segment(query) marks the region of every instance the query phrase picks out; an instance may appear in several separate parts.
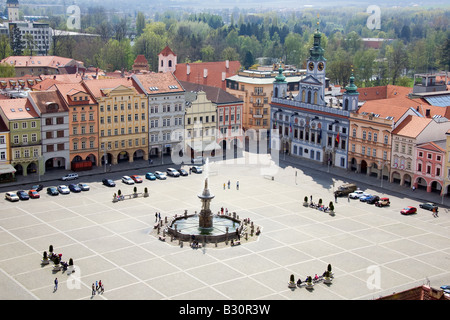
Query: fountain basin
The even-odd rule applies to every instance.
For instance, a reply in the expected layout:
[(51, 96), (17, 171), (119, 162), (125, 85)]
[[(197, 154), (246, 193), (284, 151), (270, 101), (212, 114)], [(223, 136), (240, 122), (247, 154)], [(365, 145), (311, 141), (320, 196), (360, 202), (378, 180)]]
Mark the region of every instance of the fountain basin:
[(243, 226), (240, 220), (237, 219), (230, 216), (222, 215), (213, 215), (213, 227), (209, 228), (204, 228), (199, 226), (199, 220), (200, 216), (196, 214), (192, 215), (186, 215), (174, 218), (167, 228), (167, 233), (179, 240), (184, 241), (188, 241), (192, 240), (194, 235), (195, 240), (202, 241), (210, 243), (221, 242), (233, 239), (237, 239), (236, 228), (239, 233), (242, 232)]

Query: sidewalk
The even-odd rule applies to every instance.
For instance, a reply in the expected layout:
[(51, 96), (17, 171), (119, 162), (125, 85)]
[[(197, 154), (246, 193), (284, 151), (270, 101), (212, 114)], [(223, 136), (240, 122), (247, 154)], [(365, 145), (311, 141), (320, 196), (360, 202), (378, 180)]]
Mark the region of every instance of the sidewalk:
[[(173, 164), (170, 156), (164, 156), (164, 159), (158, 158), (157, 159), (153, 158), (153, 163), (149, 164), (148, 160), (137, 160), (133, 162), (129, 162), (117, 164), (110, 167), (107, 165), (105, 170), (105, 165), (94, 167), (90, 170), (82, 171), (77, 172), (80, 178), (85, 176), (106, 175), (124, 171), (124, 174), (138, 174), (134, 171), (145, 169), (149, 171), (155, 171), (157, 167), (162, 167), (165, 172), (165, 167)], [(5, 189), (12, 186), (24, 186), (24, 189), (30, 188), (32, 185), (43, 184), (50, 181), (59, 180), (65, 175), (72, 172), (71, 170), (55, 169), (47, 172), (39, 178), (37, 174), (32, 174), (25, 176), (17, 176), (16, 181), (0, 184), (0, 189)]]
[(350, 182), (356, 183), (362, 190), (369, 186), (378, 190), (385, 190), (386, 193), (396, 193), (401, 194), (409, 198), (414, 199), (420, 202), (432, 202), (439, 205), (441, 207), (450, 208), (450, 196), (446, 196), (442, 197), (438, 194), (419, 189), (413, 191), (411, 188), (384, 180), (381, 188), (381, 180), (374, 177), (352, 171), (348, 171), (345, 169), (334, 167), (330, 167), (328, 172), (328, 167), (308, 159), (301, 159), (288, 155), (284, 156), (280, 156), (280, 162), (286, 162), (295, 167), (303, 169), (308, 168), (312, 170), (319, 171), (327, 173), (331, 176)]

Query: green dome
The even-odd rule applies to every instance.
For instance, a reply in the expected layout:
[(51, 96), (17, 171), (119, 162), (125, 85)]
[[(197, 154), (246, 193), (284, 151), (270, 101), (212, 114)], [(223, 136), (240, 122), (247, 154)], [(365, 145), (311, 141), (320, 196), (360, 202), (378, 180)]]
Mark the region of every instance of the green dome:
[(278, 75), (275, 77), (275, 81), (278, 83), (285, 83), (286, 81), (285, 82), (286, 77), (283, 74), (283, 70), (281, 66), (280, 66)]

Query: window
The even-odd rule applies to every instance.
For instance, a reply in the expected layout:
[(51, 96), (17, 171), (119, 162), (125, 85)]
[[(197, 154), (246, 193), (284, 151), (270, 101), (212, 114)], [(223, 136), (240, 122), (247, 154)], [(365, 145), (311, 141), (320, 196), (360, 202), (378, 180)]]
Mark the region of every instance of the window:
[(389, 139), (388, 135), (385, 135), (384, 138), (384, 143), (387, 144), (388, 144)]
[(363, 140), (366, 140), (366, 131), (363, 131)]
[(377, 133), (374, 133), (373, 138), (374, 138), (374, 142), (377, 142)]
[(356, 138), (356, 130), (354, 127), (352, 134), (353, 137)]
[(31, 136), (31, 141), (33, 142), (37, 142), (37, 134), (35, 133), (34, 132)]

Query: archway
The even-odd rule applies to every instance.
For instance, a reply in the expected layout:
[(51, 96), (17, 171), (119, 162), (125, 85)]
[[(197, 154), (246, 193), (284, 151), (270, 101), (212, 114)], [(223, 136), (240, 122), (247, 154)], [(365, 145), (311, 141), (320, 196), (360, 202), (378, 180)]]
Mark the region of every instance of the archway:
[(370, 168), (370, 176), (379, 178), (381, 175), (381, 170), (379, 170), (377, 164), (374, 162)]
[[(129, 155), (127, 151), (123, 151), (119, 153), (117, 157), (117, 163), (129, 162)], [(110, 155), (111, 154), (108, 154), (108, 158)], [(111, 163), (110, 161), (109, 163)]]
[(23, 175), (23, 168), (21, 164), (16, 164), (14, 167), (16, 171), (15, 174), (16, 175)]
[(133, 154), (133, 161), (139, 160), (143, 160), (145, 155), (145, 152), (141, 149), (136, 150)]
[(427, 190), (427, 184), (426, 180), (420, 177), (418, 178), (417, 179), (417, 189)]
[(360, 173), (367, 174), (367, 170), (368, 166), (366, 161), (364, 160), (361, 161), (361, 166)]
[(36, 163), (33, 162), (31, 163), (27, 166), (27, 174), (37, 173), (37, 167)]
[(441, 194), (442, 186), (438, 181), (432, 181), (430, 185), (430, 192), (437, 193), (437, 194)]
[(392, 175), (392, 182), (400, 184), (401, 182), (401, 177), (399, 173), (397, 172), (393, 172)]
[(350, 164), (350, 170), (353, 171), (357, 171), (357, 160), (354, 158), (352, 158)]
[[(106, 156), (106, 160), (107, 164), (112, 164), (112, 156), (109, 152)], [(102, 155), (101, 160), (101, 164), (104, 165), (105, 163), (105, 155)]]
[[(412, 177), (408, 174), (404, 174), (403, 183), (403, 185), (408, 187), (412, 187)], [(425, 185), (426, 187), (426, 183), (425, 181)]]

